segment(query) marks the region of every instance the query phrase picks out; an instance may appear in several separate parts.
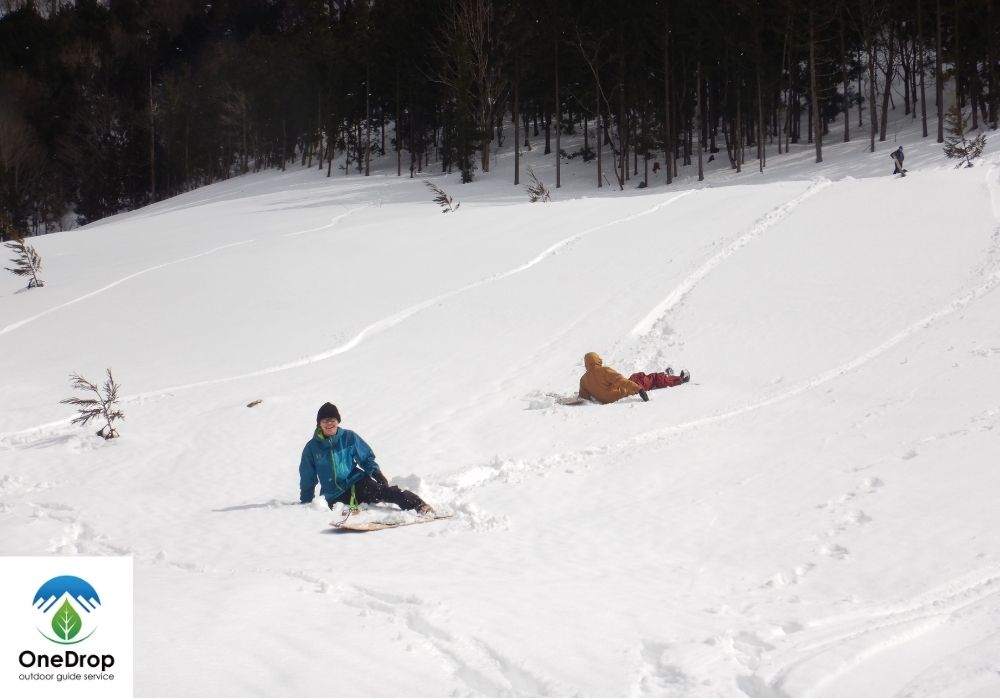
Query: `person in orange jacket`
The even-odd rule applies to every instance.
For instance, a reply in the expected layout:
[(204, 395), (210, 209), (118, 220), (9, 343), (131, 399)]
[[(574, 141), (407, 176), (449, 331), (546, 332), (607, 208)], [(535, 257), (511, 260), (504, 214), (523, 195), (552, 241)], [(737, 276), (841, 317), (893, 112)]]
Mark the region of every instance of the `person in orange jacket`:
[(584, 399), (593, 399), (605, 404), (614, 402), (626, 397), (638, 394), (643, 401), (649, 401), (647, 390), (677, 385), (689, 381), (691, 374), (684, 369), (680, 376), (673, 376), (670, 367), (667, 372), (645, 373), (636, 373), (627, 379), (614, 369), (604, 366), (601, 358), (596, 352), (588, 352), (584, 358), (586, 371), (580, 380), (579, 396)]

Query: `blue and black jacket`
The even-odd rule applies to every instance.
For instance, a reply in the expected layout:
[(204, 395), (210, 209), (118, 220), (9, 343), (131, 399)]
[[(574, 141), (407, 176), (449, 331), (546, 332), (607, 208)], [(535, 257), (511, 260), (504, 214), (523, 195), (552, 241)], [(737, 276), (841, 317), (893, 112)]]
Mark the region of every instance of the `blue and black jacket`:
[(372, 450), (362, 438), (350, 430), (339, 428), (334, 436), (326, 437), (318, 426), (313, 437), (304, 447), (300, 463), (300, 502), (305, 503), (311, 502), (315, 495), (315, 485), (319, 482), (321, 495), (330, 503), (346, 492), (361, 479), (372, 476), (379, 468)]

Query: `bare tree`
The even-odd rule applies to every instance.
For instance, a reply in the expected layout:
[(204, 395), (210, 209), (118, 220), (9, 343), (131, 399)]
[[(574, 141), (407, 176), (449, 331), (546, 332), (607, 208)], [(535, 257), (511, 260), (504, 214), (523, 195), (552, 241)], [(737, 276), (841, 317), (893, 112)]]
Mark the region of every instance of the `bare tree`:
[[(603, 87), (600, 76), (601, 65), (598, 61), (601, 51), (601, 46), (607, 35), (595, 38), (586, 38), (582, 35), (577, 27), (575, 33), (575, 44), (578, 48), (595, 81), (595, 92), (597, 96), (597, 113), (595, 119), (598, 180), (598, 187), (602, 187), (602, 156), (604, 139), (609, 137), (607, 126), (607, 118), (605, 118), (603, 131), (601, 123), (602, 113), (611, 114), (610, 103)], [(620, 189), (624, 189), (624, 173), (619, 174), (617, 161), (613, 157), (611, 161)], [(623, 146), (620, 125), (619, 130), (619, 147)], [(616, 153), (615, 144), (611, 142), (612, 151)]]
[(896, 71), (895, 62), (895, 24), (889, 21), (886, 45), (887, 58), (884, 70), (885, 81), (883, 86), (882, 103), (882, 108), (879, 141), (885, 141), (887, 133), (888, 115), (893, 77)]
[(247, 173), (249, 168), (248, 160), (249, 98), (245, 91), (227, 86), (221, 99), (220, 110), (220, 122), (226, 126), (239, 129), (241, 144), (241, 154), (240, 173)]
[(873, 0), (862, 0), (862, 7), (861, 18), (869, 78), (869, 93), (868, 97), (870, 128), (870, 152), (875, 152), (875, 141), (877, 129), (877, 123), (876, 84), (877, 80), (876, 69), (876, 55), (875, 34), (881, 21), (877, 6)]
[(439, 187), (429, 181), (425, 180), (424, 183), (435, 194), (434, 201), (442, 207), (442, 213), (447, 213), (455, 211), (459, 208), (460, 203), (455, 203), (452, 197)]
[(551, 201), (551, 195), (549, 190), (538, 178), (529, 166), (529, 176), (532, 183), (525, 188), (528, 193), (530, 202), (546, 202)]
[(103, 386), (103, 390), (77, 373), (70, 374), (74, 390), (92, 392), (97, 398), (86, 398), (72, 397), (59, 402), (77, 407), (79, 415), (72, 420), (73, 424), (85, 425), (92, 420), (102, 420), (106, 423), (96, 434), (107, 440), (120, 436), (112, 424), (117, 420), (124, 420), (124, 414), (117, 406), (120, 387), (114, 380), (110, 369), (107, 369), (107, 378)]
[[(39, 189), (44, 189), (44, 172), (45, 152), (34, 128), (14, 107), (17, 97), (17, 92), (10, 104), (0, 97), (0, 222), (8, 221), (9, 226), (16, 230), (25, 216), (28, 209), (36, 207)], [(13, 86), (0, 84), (0, 95)]]
[(15, 257), (10, 260), (15, 264), (15, 268), (4, 268), (18, 276), (29, 276), (28, 288), (44, 286), (44, 282), (38, 277), (38, 272), (42, 267), (41, 259), (33, 247), (26, 244), (21, 238), (16, 239), (3, 244), (15, 253)]
[[(489, 172), (492, 130), (500, 97), (508, 85), (503, 70), (508, 45), (503, 35), (508, 20), (499, 19), (493, 0), (454, 0), (446, 17), (444, 29), (445, 41), (436, 44), (437, 52), (444, 62), (438, 80), (454, 90), (466, 89), (461, 77), (466, 70), (471, 70), (475, 93), (470, 96), (477, 105), (479, 126), (481, 137), (481, 165), (483, 172)], [(460, 53), (451, 50), (451, 42), (460, 42), (466, 51)], [(464, 61), (463, 55), (468, 57), (468, 65), (461, 65)]]

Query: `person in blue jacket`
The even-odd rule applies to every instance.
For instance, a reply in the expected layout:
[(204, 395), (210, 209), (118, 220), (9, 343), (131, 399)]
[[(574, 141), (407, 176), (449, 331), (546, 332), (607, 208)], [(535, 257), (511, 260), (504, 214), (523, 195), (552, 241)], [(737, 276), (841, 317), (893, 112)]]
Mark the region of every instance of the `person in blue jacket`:
[(907, 171), (903, 166), (904, 156), (903, 147), (901, 145), (890, 155), (894, 162), (894, 169), (893, 174), (901, 174), (905, 176)]
[(304, 447), (300, 463), (300, 502), (309, 503), (314, 499), (316, 483), (320, 483), (320, 491), (331, 510), (337, 502), (353, 507), (363, 503), (391, 502), (403, 510), (415, 510), (422, 515), (434, 513), (433, 509), (414, 493), (389, 484), (376, 461), (374, 453), (366, 442), (354, 432), (340, 427), (341, 416), (336, 406), (328, 402), (322, 405), (317, 414), (317, 425), (314, 435)]

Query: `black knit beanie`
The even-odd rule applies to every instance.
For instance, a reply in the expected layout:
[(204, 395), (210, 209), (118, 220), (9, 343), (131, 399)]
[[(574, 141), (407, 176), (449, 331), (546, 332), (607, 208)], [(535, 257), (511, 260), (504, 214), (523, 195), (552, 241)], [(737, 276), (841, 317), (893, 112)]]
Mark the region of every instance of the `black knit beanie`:
[(331, 403), (327, 402), (322, 405), (318, 411), (316, 420), (318, 424), (322, 419), (334, 418), (340, 423), (341, 418), (337, 407)]

